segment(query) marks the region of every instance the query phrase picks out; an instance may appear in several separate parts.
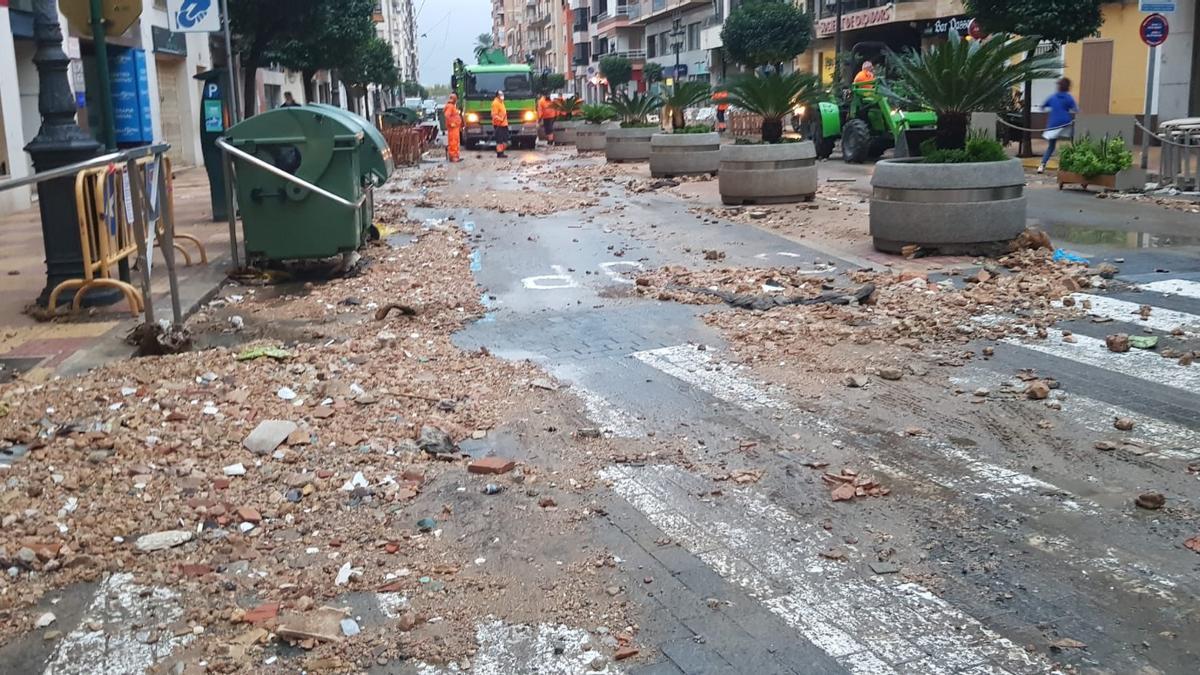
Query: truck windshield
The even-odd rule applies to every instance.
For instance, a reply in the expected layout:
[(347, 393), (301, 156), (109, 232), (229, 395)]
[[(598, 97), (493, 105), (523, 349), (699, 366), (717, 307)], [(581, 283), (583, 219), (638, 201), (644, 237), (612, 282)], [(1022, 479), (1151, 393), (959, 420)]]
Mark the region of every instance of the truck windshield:
[(477, 73), (468, 78), (467, 89), (467, 96), (474, 98), (492, 98), (496, 92), (502, 90), (508, 99), (527, 98), (532, 96), (531, 78), (529, 73), (501, 73)]

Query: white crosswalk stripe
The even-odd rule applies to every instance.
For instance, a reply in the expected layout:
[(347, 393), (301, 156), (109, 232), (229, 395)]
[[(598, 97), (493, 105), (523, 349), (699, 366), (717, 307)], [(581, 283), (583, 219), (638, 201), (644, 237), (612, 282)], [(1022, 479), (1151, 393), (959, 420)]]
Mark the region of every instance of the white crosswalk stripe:
[[(1128, 323), (1165, 332), (1171, 332), (1178, 328), (1190, 333), (1200, 333), (1200, 316), (1193, 314), (1156, 307), (1150, 302), (1144, 303), (1129, 302), (1106, 296), (1076, 293), (1071, 296), (1089, 315), (1106, 318), (1114, 321)], [(1141, 304), (1151, 305), (1151, 312), (1143, 319), (1140, 313)], [(1062, 302), (1054, 302), (1055, 306), (1062, 306)]]
[(1176, 279), (1170, 279), (1138, 284), (1138, 287), (1144, 291), (1156, 292), (1168, 295), (1181, 296), (1196, 299), (1200, 299), (1200, 281), (1195, 281)]
[(1064, 341), (1064, 333), (1057, 329), (1051, 329), (1047, 338), (1043, 340), (1024, 341), (1014, 338), (1004, 338), (1002, 342), (1104, 370), (1122, 374), (1160, 386), (1175, 388), (1193, 394), (1200, 394), (1200, 368), (1185, 367), (1152, 351), (1132, 350), (1125, 353), (1115, 353), (1108, 350), (1103, 340), (1076, 334), (1072, 336), (1075, 343)]

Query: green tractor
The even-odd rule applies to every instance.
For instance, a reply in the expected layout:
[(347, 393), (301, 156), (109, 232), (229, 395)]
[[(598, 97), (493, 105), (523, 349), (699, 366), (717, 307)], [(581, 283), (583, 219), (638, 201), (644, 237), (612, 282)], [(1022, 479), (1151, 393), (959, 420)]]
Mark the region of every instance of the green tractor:
[[(841, 139), (844, 160), (852, 164), (880, 158), (888, 149), (895, 148), (897, 157), (919, 156), (921, 143), (935, 135), (938, 115), (931, 111), (906, 112), (893, 109), (882, 80), (878, 79), (872, 84), (852, 85), (845, 90), (841, 104), (835, 99), (818, 103), (816, 111), (809, 111), (804, 115), (803, 130), (804, 136), (813, 141), (819, 158), (826, 159), (832, 154), (837, 140)], [(852, 51), (854, 63), (861, 63), (861, 54), (874, 52), (884, 56), (889, 52), (884, 43), (864, 42), (855, 45)]]

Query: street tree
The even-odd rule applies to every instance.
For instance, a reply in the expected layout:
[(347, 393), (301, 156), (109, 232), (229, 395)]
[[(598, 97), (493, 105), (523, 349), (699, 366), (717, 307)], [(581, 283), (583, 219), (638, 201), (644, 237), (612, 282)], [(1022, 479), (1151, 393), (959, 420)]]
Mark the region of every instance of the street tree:
[[(966, 0), (967, 11), (974, 15), (982, 28), (990, 33), (1005, 33), (1040, 38), (1059, 46), (1098, 35), (1103, 22), (1102, 6), (1105, 0)], [(1024, 82), (1024, 128), (1032, 127), (1032, 81)], [(1032, 155), (1031, 137), (1026, 131), (1022, 144), (1021, 155)], [(1027, 58), (1034, 58), (1036, 46), (1027, 54)]]
[(625, 57), (610, 55), (602, 58), (599, 63), (600, 71), (608, 82), (610, 91), (614, 96), (617, 89), (622, 88), (631, 81), (633, 72), (632, 63)]
[(478, 62), (482, 63), (485, 58), (494, 47), (494, 38), (492, 34), (488, 33), (480, 33), (476, 39), (476, 44), (474, 48), (474, 54)]
[(307, 99), (313, 100), (313, 79), (319, 70), (338, 70), (352, 63), (356, 52), (367, 44), (376, 34), (372, 16), (375, 0), (318, 0), (303, 32), (283, 40), (281, 45), (270, 52), (270, 59), (288, 68), (301, 71)]
[(429, 89), (417, 82), (412, 80), (404, 80), (400, 86), (406, 97), (418, 97), (422, 99), (426, 99), (431, 98)]
[(655, 62), (647, 62), (644, 67), (643, 72), (643, 76), (647, 84), (651, 84), (663, 81), (663, 72), (664, 70), (662, 64)]
[(812, 17), (789, 0), (747, 0), (729, 15), (721, 31), (721, 37), (727, 54), (733, 61), (754, 69), (766, 66), (774, 67), (776, 72), (782, 72), (782, 65), (806, 50), (811, 42), (814, 33)]
[(235, 36), (234, 47), (242, 62), (244, 117), (253, 116), (256, 112), (257, 90), (256, 86), (257, 68), (269, 62), (268, 55), (286, 42), (303, 34), (311, 25), (314, 16), (323, 2), (336, 2), (336, 0), (230, 0), (228, 4), (231, 29)]
[(357, 113), (357, 99), (366, 94), (366, 88), (372, 84), (387, 88), (398, 87), (401, 81), (391, 47), (384, 39), (374, 36), (356, 52), (354, 59), (338, 71), (339, 78), (347, 89), (349, 108)]
[(560, 91), (566, 87), (566, 79), (565, 75), (558, 73), (552, 73), (550, 74), (541, 76), (537, 78), (537, 85), (538, 93), (548, 95), (553, 92)]

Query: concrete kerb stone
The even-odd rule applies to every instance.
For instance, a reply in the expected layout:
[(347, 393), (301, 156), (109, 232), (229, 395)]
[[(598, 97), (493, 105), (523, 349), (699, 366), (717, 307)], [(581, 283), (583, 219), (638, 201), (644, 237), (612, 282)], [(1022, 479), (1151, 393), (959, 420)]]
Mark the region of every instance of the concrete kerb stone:
[(808, 141), (797, 143), (738, 145), (723, 145), (720, 150), (719, 187), (723, 202), (727, 205), (781, 203), (814, 200), (818, 184), (815, 146)]
[(904, 246), (915, 245), (954, 255), (981, 255), (994, 253), (998, 246), (1017, 237), (1026, 227), (1025, 177), (1021, 162), (1016, 159), (1000, 162), (953, 164), (925, 164), (918, 158), (883, 160), (877, 164), (872, 180), (873, 192), (870, 210), (870, 230), (877, 250), (898, 254)]
[(582, 122), (576, 128), (574, 133), (576, 149), (580, 152), (594, 152), (606, 150), (607, 136), (608, 131), (614, 127), (610, 123), (596, 124)]
[(636, 162), (649, 161), (651, 154), (651, 139), (658, 131), (657, 127), (618, 128), (608, 129), (605, 149), (607, 161), (612, 163), (621, 162)]
[(720, 135), (713, 132), (698, 134), (681, 134), (655, 133), (651, 139), (651, 152), (649, 160), (651, 175), (655, 177), (668, 177), (688, 175), (717, 174), (720, 167)]

